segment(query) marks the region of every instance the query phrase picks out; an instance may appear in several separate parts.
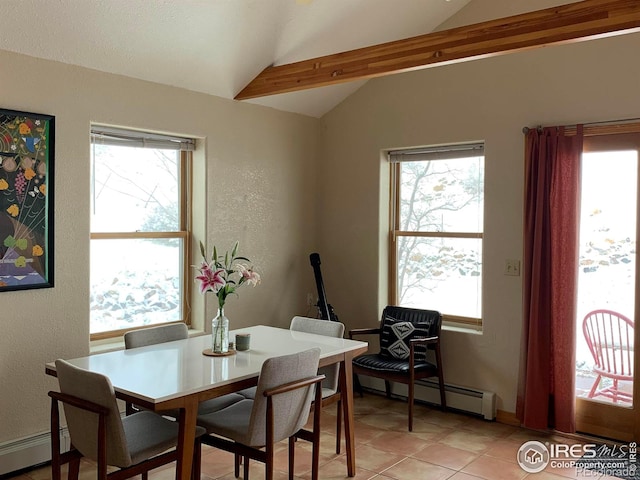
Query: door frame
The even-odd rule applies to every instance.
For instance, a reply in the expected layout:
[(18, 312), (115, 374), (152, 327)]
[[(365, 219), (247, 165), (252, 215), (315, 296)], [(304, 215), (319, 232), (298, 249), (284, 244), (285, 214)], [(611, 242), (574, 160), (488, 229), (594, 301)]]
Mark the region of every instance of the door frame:
[[(635, 374), (640, 366), (640, 357), (634, 353), (634, 361), (633, 402), (631, 407), (622, 407), (612, 404), (576, 397), (575, 423), (577, 432), (628, 442), (640, 438), (640, 381), (635, 380)], [(640, 123), (633, 123), (601, 125), (584, 128), (585, 146), (582, 151), (596, 151), (619, 150), (627, 147), (638, 151), (638, 162), (636, 212), (636, 242), (640, 241)], [(640, 262), (636, 256), (634, 315), (634, 325), (636, 319), (640, 319)], [(634, 345), (640, 345), (640, 333), (639, 329), (634, 328)]]

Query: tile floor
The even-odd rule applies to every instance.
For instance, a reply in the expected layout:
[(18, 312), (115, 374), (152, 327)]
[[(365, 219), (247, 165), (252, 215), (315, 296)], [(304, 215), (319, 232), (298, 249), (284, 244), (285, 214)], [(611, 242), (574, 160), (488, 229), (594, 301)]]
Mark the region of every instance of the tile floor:
[[(416, 407), (413, 432), (407, 432), (407, 404), (399, 400), (391, 400), (370, 393), (355, 399), (357, 472), (355, 479), (448, 480), (518, 480), (536, 478), (540, 480), (562, 480), (588, 478), (576, 474), (575, 469), (562, 470), (550, 468), (537, 474), (528, 474), (520, 468), (516, 461), (516, 452), (524, 442), (530, 440), (569, 442), (565, 437), (555, 438), (531, 431), (484, 420), (458, 413), (444, 413), (437, 409), (421, 406)], [(335, 405), (323, 410), (319, 479), (326, 480), (347, 478), (344, 448), (341, 455), (335, 455)], [(202, 480), (234, 480), (232, 455), (203, 445)], [(307, 442), (299, 441), (296, 448), (295, 480), (310, 479), (311, 446)], [(287, 479), (287, 458), (286, 443), (282, 442), (276, 450), (275, 480)], [(51, 476), (50, 467), (43, 467), (16, 476), (11, 480), (49, 480)], [(175, 469), (171, 466), (151, 472), (149, 480), (173, 480)], [(95, 479), (95, 468), (90, 461), (82, 461), (79, 480)], [(252, 461), (250, 472), (250, 480), (264, 479), (264, 466)], [(590, 479), (605, 478), (594, 472)]]

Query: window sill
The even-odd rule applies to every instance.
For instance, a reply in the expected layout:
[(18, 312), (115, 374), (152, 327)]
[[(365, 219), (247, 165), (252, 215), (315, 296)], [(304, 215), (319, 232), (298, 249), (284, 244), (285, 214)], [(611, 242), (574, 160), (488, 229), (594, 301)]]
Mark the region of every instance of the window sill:
[[(90, 341), (90, 353), (91, 355), (100, 353), (104, 353), (112, 351), (121, 350), (125, 349), (123, 336), (119, 336), (112, 338), (97, 340)], [(200, 330), (189, 329), (189, 337), (193, 337), (203, 335), (206, 333)]]
[(457, 324), (453, 323), (449, 323), (445, 321), (442, 326), (441, 330), (454, 332), (459, 333), (471, 334), (476, 335), (483, 335), (482, 327), (476, 327), (469, 325)]

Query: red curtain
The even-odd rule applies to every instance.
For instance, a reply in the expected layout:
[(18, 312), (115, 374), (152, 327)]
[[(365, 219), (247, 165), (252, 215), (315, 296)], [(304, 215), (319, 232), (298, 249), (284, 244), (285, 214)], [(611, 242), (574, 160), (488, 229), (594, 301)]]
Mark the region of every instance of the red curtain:
[(565, 432), (575, 432), (575, 352), (578, 252), (580, 177), (580, 163), (583, 139), (582, 126), (578, 126), (576, 135), (567, 136), (563, 127), (553, 127), (529, 130), (526, 135), (525, 166), (525, 192), (523, 326), (517, 406), (517, 416), (525, 427), (537, 429), (553, 428)]

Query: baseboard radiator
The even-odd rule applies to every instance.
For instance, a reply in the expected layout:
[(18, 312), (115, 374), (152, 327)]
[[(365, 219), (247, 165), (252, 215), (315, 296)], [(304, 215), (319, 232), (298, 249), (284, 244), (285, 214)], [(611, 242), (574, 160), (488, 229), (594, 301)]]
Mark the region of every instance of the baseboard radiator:
[[(0, 444), (0, 475), (11, 473), (44, 463), (51, 460), (51, 438), (49, 432), (43, 433), (7, 442)], [(67, 429), (65, 427), (61, 432), (61, 450), (66, 451), (69, 449), (70, 441)]]
[[(496, 396), (494, 392), (483, 391), (449, 384), (445, 384), (446, 400), (448, 408), (480, 416), (486, 420), (495, 420), (497, 411), (496, 402)], [(430, 379), (416, 381), (415, 394), (416, 401), (439, 406), (440, 402), (440, 395), (438, 382)], [(364, 376), (359, 376), (362, 386), (384, 394), (385, 389), (383, 380)], [(392, 383), (392, 395), (406, 398), (408, 394), (407, 386), (399, 383)]]

